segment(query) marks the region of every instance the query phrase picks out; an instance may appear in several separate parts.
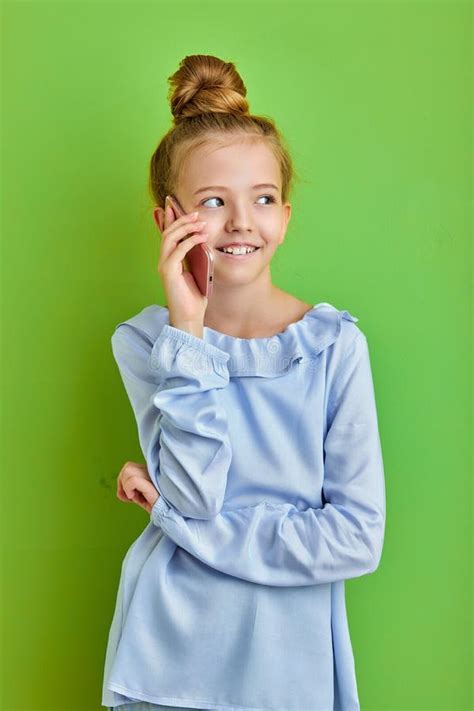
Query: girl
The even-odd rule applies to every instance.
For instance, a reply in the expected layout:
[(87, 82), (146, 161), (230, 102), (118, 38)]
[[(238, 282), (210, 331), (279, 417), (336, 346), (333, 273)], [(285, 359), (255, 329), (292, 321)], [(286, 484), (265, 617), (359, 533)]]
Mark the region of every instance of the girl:
[[(360, 708), (344, 595), (344, 580), (375, 572), (381, 557), (385, 526), (385, 492), (383, 466), (367, 340), (351, 314), (327, 303), (307, 304), (272, 284), (270, 265), (278, 246), (283, 243), (291, 212), (288, 200), (293, 173), (291, 158), (272, 120), (249, 114), (245, 87), (234, 65), (212, 56), (187, 56), (172, 78), (171, 106), (175, 124), (160, 143), (151, 160), (150, 188), (158, 206), (156, 220), (162, 236), (158, 270), (166, 293), (167, 307), (153, 304), (116, 326), (112, 339), (113, 352), (137, 422), (139, 440), (147, 465), (127, 463), (118, 476), (118, 498), (140, 504), (150, 515), (150, 523), (125, 555), (106, 655), (102, 705), (124, 711), (202, 709), (225, 711), (355, 711)], [(190, 247), (205, 240), (215, 255), (213, 294), (208, 300), (181, 264)], [(187, 213), (177, 218), (164, 199), (173, 192)], [(255, 247), (246, 255), (225, 254), (221, 249), (230, 245)]]

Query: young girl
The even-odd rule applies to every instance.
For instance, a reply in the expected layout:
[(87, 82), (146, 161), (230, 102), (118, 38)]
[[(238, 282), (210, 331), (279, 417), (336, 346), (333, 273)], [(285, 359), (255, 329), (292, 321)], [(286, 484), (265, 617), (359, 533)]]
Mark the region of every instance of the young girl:
[[(138, 503), (150, 513), (150, 522), (125, 555), (106, 655), (102, 705), (124, 711), (202, 709), (225, 711), (355, 711), (360, 708), (344, 595), (344, 580), (375, 572), (381, 557), (385, 525), (385, 492), (383, 466), (367, 341), (354, 316), (327, 303), (308, 304), (272, 284), (270, 262), (285, 236), (292, 208), (288, 200), (293, 173), (291, 159), (272, 120), (249, 114), (245, 87), (234, 66), (210, 55), (186, 56), (172, 79), (171, 105), (175, 122), (152, 156), (150, 183), (162, 237), (158, 270), (166, 293), (167, 307), (152, 304), (116, 326), (111, 345), (135, 416), (146, 466), (128, 462), (118, 476), (118, 498)], [(182, 263), (189, 248), (205, 240), (215, 255), (213, 293), (206, 299)], [(164, 201), (167, 195), (175, 194), (187, 214), (178, 218)], [(229, 245), (252, 246), (251, 253), (236, 255), (220, 251)]]

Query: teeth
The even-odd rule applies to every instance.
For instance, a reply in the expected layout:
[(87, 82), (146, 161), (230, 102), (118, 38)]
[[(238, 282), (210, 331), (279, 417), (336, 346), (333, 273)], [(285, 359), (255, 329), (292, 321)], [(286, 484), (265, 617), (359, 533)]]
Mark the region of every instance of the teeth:
[(239, 254), (243, 254), (250, 253), (256, 250), (256, 248), (254, 247), (240, 247), (232, 248), (228, 247), (230, 248), (222, 248), (222, 251), (225, 252), (237, 255)]

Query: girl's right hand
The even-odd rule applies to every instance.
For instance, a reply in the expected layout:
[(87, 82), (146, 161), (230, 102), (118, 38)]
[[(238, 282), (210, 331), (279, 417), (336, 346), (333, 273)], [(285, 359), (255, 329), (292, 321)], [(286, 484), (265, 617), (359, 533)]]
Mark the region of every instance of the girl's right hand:
[(157, 270), (162, 280), (166, 296), (170, 319), (175, 323), (187, 323), (203, 326), (205, 312), (208, 304), (208, 298), (201, 293), (191, 272), (183, 268), (183, 261), (188, 251), (195, 245), (206, 241), (208, 234), (203, 229), (206, 223), (198, 220), (198, 213), (189, 213), (177, 218), (168, 200), (165, 204), (163, 229), (161, 229), (155, 216), (158, 227), (162, 235), (162, 240)]
[(143, 464), (129, 461), (125, 463), (118, 475), (117, 482), (117, 497), (124, 502), (135, 503), (150, 513), (159, 496), (159, 494), (149, 475), (147, 466)]

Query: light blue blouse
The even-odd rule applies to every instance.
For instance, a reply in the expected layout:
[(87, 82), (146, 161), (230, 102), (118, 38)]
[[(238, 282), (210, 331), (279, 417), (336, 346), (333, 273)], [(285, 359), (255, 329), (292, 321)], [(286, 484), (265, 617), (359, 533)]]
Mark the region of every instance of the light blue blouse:
[(168, 309), (153, 304), (117, 326), (112, 336), (113, 353), (135, 416), (141, 447), (150, 476), (160, 495), (151, 512), (149, 524), (127, 552), (123, 564), (106, 653), (102, 705), (115, 707), (135, 699), (166, 705), (227, 711), (359, 711), (359, 704), (354, 661), (345, 606), (344, 580), (375, 572), (381, 558), (385, 527), (385, 489), (383, 464), (367, 339), (349, 312), (321, 302), (274, 337), (242, 339), (204, 327), (202, 339), (169, 325)]

